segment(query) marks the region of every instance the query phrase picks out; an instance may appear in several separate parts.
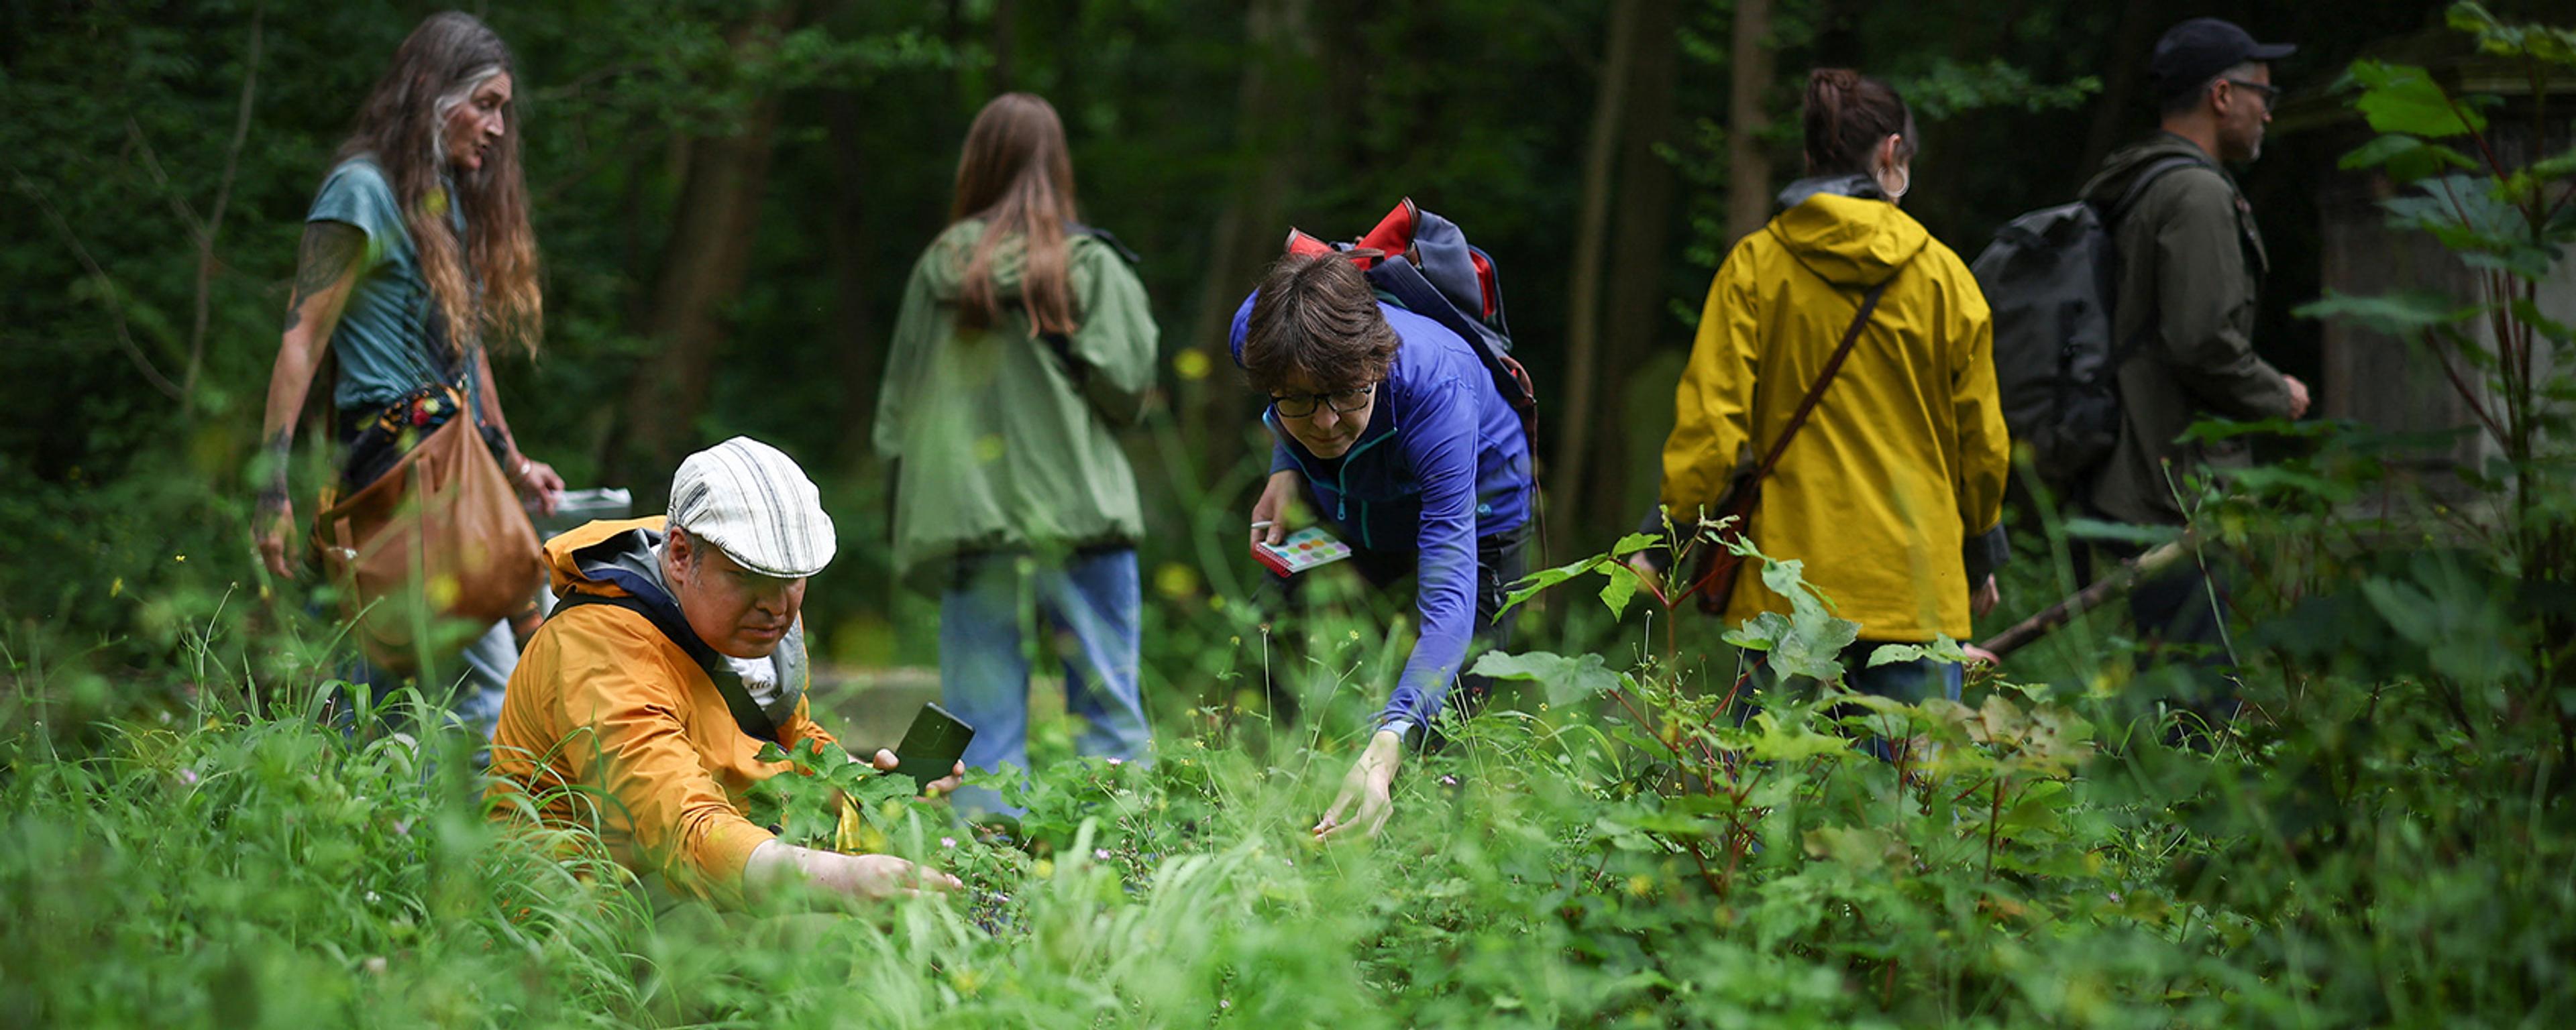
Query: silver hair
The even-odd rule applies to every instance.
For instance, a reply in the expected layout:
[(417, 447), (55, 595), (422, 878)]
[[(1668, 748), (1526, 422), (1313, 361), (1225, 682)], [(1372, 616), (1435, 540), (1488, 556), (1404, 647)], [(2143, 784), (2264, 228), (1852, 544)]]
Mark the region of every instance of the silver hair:
[(448, 159), (444, 149), (444, 136), (449, 115), (468, 100), (477, 89), (506, 70), (502, 65), (496, 63), (479, 67), (467, 74), (459, 85), (433, 102), (431, 123), (434, 127), (429, 143), (434, 167), (443, 167)]

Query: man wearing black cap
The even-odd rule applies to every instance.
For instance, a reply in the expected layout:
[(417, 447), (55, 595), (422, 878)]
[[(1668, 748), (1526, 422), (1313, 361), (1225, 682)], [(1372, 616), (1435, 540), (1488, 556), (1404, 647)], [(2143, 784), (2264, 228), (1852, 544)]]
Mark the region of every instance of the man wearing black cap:
[[(2159, 40), (2149, 68), (2162, 119), (2159, 132), (2110, 156), (2083, 195), (2110, 219), (2121, 262), (2114, 309), (2122, 425), (2115, 451), (2090, 481), (2087, 502), (2101, 517), (2135, 524), (2180, 525), (2185, 521), (2175, 483), (2194, 466), (2243, 465), (2249, 458), (2241, 441), (2186, 443), (2177, 440), (2191, 423), (2213, 415), (2246, 420), (2301, 417), (2310, 403), (2307, 387), (2254, 354), (2252, 345), (2259, 281), (2268, 264), (2252, 211), (2222, 163), (2256, 159), (2276, 95), (2269, 63), (2293, 53), (2294, 46), (2260, 44), (2241, 27), (2215, 18), (2198, 18), (2176, 25)], [(2140, 637), (2175, 644), (2219, 644), (2220, 617), (2195, 567), (2166, 580), (2143, 585), (2131, 598)]]

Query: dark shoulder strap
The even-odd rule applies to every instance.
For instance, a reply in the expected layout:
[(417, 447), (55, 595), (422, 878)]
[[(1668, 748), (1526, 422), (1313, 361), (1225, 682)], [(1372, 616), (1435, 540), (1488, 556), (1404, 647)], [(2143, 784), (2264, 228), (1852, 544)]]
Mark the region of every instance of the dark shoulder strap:
[(1141, 257), (1110, 231), (1101, 228), (1080, 223), (1069, 223), (1067, 227), (1071, 234), (1089, 236), (1104, 243), (1130, 265), (1141, 264)]
[(2113, 208), (2104, 213), (2107, 225), (2115, 225), (2141, 200), (2149, 187), (2167, 173), (2186, 167), (2206, 166), (2205, 162), (2188, 156), (2173, 156), (2158, 161), (2144, 168), (2127, 188)]
[[(2144, 168), (2123, 193), (2116, 206), (2103, 214), (2105, 229), (2115, 233), (2120, 222), (2143, 197), (2149, 186), (2169, 172), (2193, 166), (2207, 167), (2204, 161), (2186, 156), (2175, 156), (2160, 160)], [(2152, 311), (2133, 333), (2109, 353), (2101, 375), (2112, 376), (2154, 337), (2159, 325), (2156, 313)]]
[(1872, 287), (1864, 294), (1857, 312), (1835, 350), (1782, 431), (1752, 474), (1747, 487), (1759, 484), (1777, 464), (1788, 445), (1801, 429), (1838, 373), (1869, 321), (1879, 300), (1892, 281), (1892, 277)]
[(718, 689), (739, 727), (748, 735), (761, 740), (776, 742), (779, 735), (775, 723), (748, 693), (740, 678), (717, 652), (707, 645), (682, 621), (631, 596), (606, 596), (575, 591), (563, 597), (548, 618), (575, 607), (590, 605), (605, 605), (633, 612), (642, 616), (698, 663)]
[[(1077, 359), (1068, 335), (1059, 331), (1039, 334), (1039, 339), (1057, 356), (1065, 371), (1077, 389), (1087, 387), (1091, 372), (1089, 365)], [(1069, 235), (1086, 236), (1102, 242), (1129, 265), (1141, 264), (1141, 257), (1108, 230), (1080, 223), (1068, 222), (1066, 227)]]

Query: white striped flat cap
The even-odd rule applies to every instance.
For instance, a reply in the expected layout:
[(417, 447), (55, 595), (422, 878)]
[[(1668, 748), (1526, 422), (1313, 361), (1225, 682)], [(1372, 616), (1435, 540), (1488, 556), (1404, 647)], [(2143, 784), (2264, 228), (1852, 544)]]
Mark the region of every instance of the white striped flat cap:
[(836, 541), (832, 520), (820, 507), (818, 489), (790, 457), (771, 446), (748, 437), (736, 437), (687, 457), (677, 470), (671, 492), (667, 524), (715, 545), (745, 568), (766, 575), (784, 578), (806, 578), (819, 572), (835, 557)]

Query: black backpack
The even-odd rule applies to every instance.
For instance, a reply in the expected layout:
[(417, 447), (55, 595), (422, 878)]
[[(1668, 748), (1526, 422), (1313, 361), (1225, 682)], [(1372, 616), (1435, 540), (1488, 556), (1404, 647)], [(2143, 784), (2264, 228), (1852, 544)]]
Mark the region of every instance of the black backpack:
[(2203, 164), (2194, 158), (2176, 156), (2145, 167), (2109, 212), (2083, 201), (2029, 212), (2003, 226), (1970, 267), (1992, 310), (1994, 359), (2003, 413), (2013, 440), (2030, 445), (2034, 473), (2059, 497), (2071, 497), (2087, 473), (2109, 457), (2121, 428), (2116, 371), (2155, 331), (2153, 319), (2116, 348), (2111, 339), (2120, 261), (2112, 229), (2154, 181), (2172, 170)]
[(1479, 356), (1501, 395), (1512, 405), (1533, 448), (1536, 444), (1534, 386), (1528, 373), (1512, 355), (1513, 343), (1504, 313), (1498, 271), (1490, 256), (1468, 242), (1456, 223), (1420, 208), (1407, 197), (1369, 232), (1351, 243), (1329, 243), (1292, 228), (1284, 248), (1291, 255), (1349, 252), (1375, 290), (1399, 307), (1435, 320), (1464, 339)]

